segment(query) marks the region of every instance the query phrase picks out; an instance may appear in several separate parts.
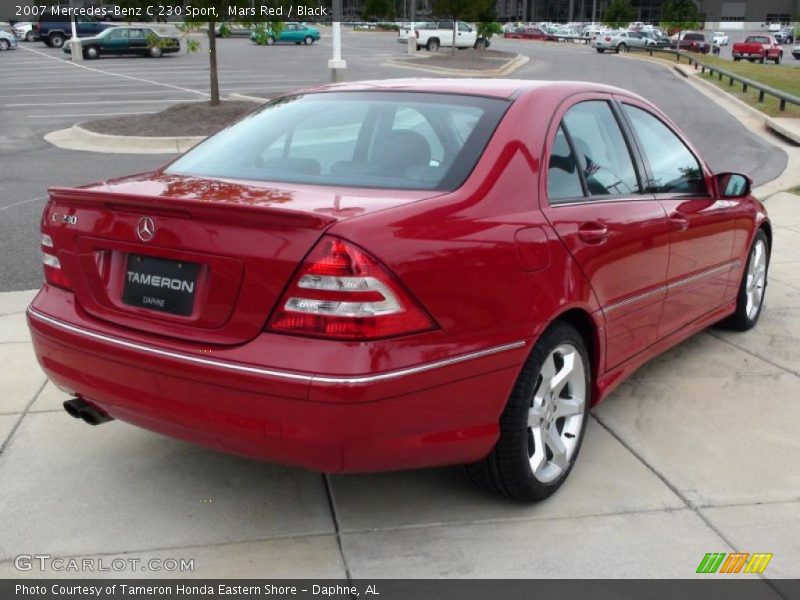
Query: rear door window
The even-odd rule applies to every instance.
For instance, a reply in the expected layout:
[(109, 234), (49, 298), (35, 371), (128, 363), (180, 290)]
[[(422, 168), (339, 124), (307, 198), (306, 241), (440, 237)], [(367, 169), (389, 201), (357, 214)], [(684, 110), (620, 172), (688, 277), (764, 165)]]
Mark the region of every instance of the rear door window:
[(586, 181), (588, 191), (591, 196), (624, 196), (641, 193), (637, 175), (629, 149), (618, 122), (607, 101), (586, 101), (573, 106), (565, 115), (563, 122), (572, 139), (577, 156), (577, 160)]
[(551, 204), (558, 204), (573, 199), (583, 198), (583, 190), (577, 163), (564, 132), (563, 127), (559, 127), (555, 138), (548, 165), (547, 186), (547, 195)]

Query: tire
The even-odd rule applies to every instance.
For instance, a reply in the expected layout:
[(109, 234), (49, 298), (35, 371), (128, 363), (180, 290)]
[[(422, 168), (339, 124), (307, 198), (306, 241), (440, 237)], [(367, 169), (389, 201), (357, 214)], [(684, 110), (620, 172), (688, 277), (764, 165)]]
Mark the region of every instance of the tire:
[(478, 50), (486, 48), (486, 41), (482, 39), (477, 39), (474, 45), (474, 49)]
[(314, 41), (313, 37), (309, 36), (306, 36), (303, 41), (304, 44), (307, 45), (311, 45), (315, 42)]
[(618, 54), (621, 52), (625, 52), (627, 51), (627, 47), (625, 43), (621, 43), (617, 45), (615, 52)]
[[(555, 321), (540, 337), (523, 367), (500, 418), (500, 436), (495, 446), (486, 458), (466, 467), (470, 477), (478, 487), (516, 499), (530, 502), (542, 500), (553, 494), (566, 479), (578, 455), (588, 419), (588, 408), (591, 402), (591, 365), (584, 341), (576, 329), (567, 323)], [(563, 375), (567, 375), (554, 397), (550, 392), (552, 383)], [(567, 416), (558, 416), (560, 410), (567, 410)], [(554, 446), (560, 450), (557, 454), (552, 450)]]
[(10, 43), (8, 40), (4, 39), (0, 39), (0, 51), (5, 51), (9, 49), (10, 47)]
[(596, 48), (597, 53), (603, 54), (605, 50), (606, 49), (600, 48)]
[(734, 62), (738, 62), (742, 59), (739, 57), (735, 57), (733, 58)]
[(162, 56), (163, 52), (161, 48), (157, 46), (151, 46), (148, 51), (148, 55), (153, 58), (158, 58)]
[(767, 286), (770, 251), (769, 243), (766, 234), (763, 229), (759, 229), (750, 248), (737, 297), (736, 311), (729, 317), (719, 324), (723, 327), (737, 331), (746, 331), (753, 328), (757, 323), (762, 311), (765, 294)]
[(774, 60), (774, 64), (779, 65), (781, 61), (781, 55), (777, 55)]
[(62, 48), (65, 41), (65, 38), (63, 34), (59, 33), (54, 33), (49, 36), (48, 41), (48, 45), (55, 48)]
[(428, 40), (427, 44), (426, 45), (426, 49), (430, 52), (437, 52), (440, 46), (439, 40), (435, 38)]
[(25, 42), (34, 42), (35, 40), (35, 34), (33, 30), (26, 32), (25, 38)]
[(99, 57), (99, 52), (97, 48), (98, 47), (91, 46), (84, 48), (83, 52), (84, 56), (88, 59), (95, 59)]

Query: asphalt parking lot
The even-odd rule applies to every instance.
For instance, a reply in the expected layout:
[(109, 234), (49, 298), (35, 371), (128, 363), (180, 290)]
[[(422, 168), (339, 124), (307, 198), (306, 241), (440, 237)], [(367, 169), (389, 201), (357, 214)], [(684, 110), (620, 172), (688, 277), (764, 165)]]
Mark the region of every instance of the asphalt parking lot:
[[(145, 572), (129, 569), (97, 576), (302, 577), (641, 577), (688, 578), (707, 552), (774, 552), (763, 582), (780, 598), (780, 578), (800, 578), (800, 472), (797, 468), (800, 383), (800, 213), (797, 196), (782, 193), (767, 204), (775, 224), (775, 245), (765, 311), (756, 330), (738, 335), (710, 328), (642, 368), (591, 416), (580, 460), (560, 493), (537, 505), (520, 505), (476, 491), (459, 467), (373, 475), (327, 476), (216, 453), (115, 422), (94, 429), (67, 417), (61, 408), (64, 395), (47, 382), (32, 355), (23, 313), (32, 289), (39, 285), (38, 220), (47, 186), (79, 183), (152, 168), (171, 156), (108, 155), (60, 150), (43, 141), (42, 134), (97, 115), (155, 111), (177, 101), (202, 100), (207, 88), (204, 53), (158, 59), (102, 59), (77, 67), (64, 62), (60, 51), (30, 44), (0, 57), (0, 225), (0, 292), (0, 321), (0, 354), (5, 392), (0, 412), (0, 577), (82, 575), (54, 570), (21, 572), (15, 566), (16, 555), (42, 553), (57, 557), (194, 559), (193, 572)], [(601, 81), (633, 90), (656, 102), (686, 131), (715, 169), (744, 171), (763, 184), (786, 169), (787, 154), (752, 132), (702, 94), (659, 65), (594, 52), (590, 49), (498, 40), (494, 47), (528, 53), (532, 58), (514, 77)], [(242, 38), (220, 41), (222, 93), (279, 91), (326, 82), (330, 39), (311, 47), (257, 48)], [(351, 79), (423, 75), (383, 64), (406, 51), (390, 34), (346, 33), (343, 44)]]

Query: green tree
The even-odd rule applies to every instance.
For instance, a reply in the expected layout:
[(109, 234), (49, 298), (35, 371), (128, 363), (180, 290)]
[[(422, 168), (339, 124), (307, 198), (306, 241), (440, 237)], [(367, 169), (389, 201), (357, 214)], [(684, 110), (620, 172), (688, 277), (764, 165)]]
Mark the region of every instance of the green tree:
[(603, 14), (602, 23), (608, 27), (619, 28), (627, 27), (636, 17), (636, 11), (629, 0), (614, 0)]
[[(496, 21), (497, 15), (495, 2), (484, 2), (475, 15), (477, 22), (477, 31), (479, 39), (481, 38), (489, 42), (494, 35), (502, 34), (503, 30), (501, 25)], [(485, 46), (479, 46), (479, 48), (485, 48)]]
[(662, 10), (662, 18), (661, 27), (670, 35), (677, 33), (679, 40), (681, 31), (696, 29), (700, 27), (700, 16), (697, 6), (693, 0), (667, 0)]
[(362, 14), (362, 18), (367, 19), (371, 17), (375, 17), (381, 19), (393, 20), (395, 17), (395, 8), (393, 0), (366, 0)]
[(480, 15), (486, 13), (495, 2), (495, 0), (434, 0), (432, 8), (434, 14), (443, 17), (447, 17), (453, 21), (453, 38), (452, 53), (455, 54), (456, 49), (457, 21), (465, 21), (480, 20)]

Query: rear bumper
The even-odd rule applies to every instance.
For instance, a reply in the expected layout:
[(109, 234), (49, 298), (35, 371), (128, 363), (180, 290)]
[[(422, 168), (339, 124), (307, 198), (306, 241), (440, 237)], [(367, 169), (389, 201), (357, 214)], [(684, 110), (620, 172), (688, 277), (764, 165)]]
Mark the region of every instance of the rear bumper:
[[(130, 331), (93, 320), (74, 305), (69, 292), (46, 287), (29, 308), (28, 321), (37, 358), (53, 382), (95, 404), (115, 418), (183, 440), (255, 458), (327, 472), (355, 472), (389, 470), (471, 462), (487, 455), (497, 438), (499, 416), (530, 346), (522, 340), (391, 371), (358, 375), (318, 374), (302, 370), (275, 370), (266, 365), (226, 361), (222, 352), (199, 348), (194, 353), (158, 345)], [(314, 355), (297, 356), (298, 365), (314, 367)], [(58, 311), (49, 310), (56, 300), (60, 303)]]

